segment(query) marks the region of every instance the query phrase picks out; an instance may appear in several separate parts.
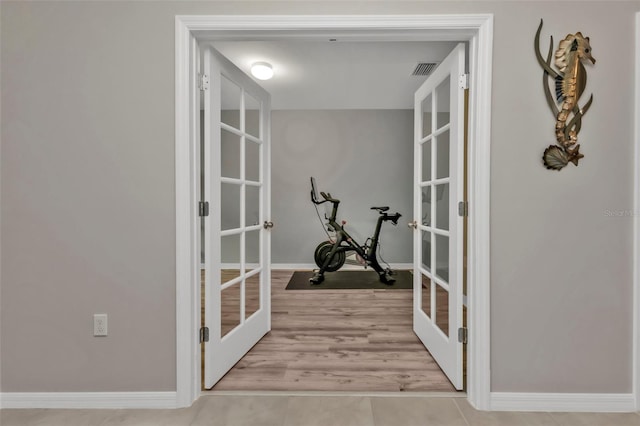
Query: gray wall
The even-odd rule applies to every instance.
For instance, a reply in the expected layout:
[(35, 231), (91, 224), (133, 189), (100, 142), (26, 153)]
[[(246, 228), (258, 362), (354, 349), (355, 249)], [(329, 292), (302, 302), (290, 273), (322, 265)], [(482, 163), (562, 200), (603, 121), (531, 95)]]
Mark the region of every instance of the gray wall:
[[(632, 218), (612, 216), (606, 212), (632, 209), (634, 13), (640, 9), (638, 2), (521, 2), (258, 2), (1, 2), (1, 234), (1, 391), (159, 391), (175, 389), (174, 57), (174, 18), (175, 14), (338, 14), (495, 13), (492, 103), (491, 238), (492, 387), (494, 391), (549, 392), (631, 392), (632, 293)], [(553, 120), (540, 89), (541, 73), (530, 46), (540, 17), (545, 18), (544, 39), (580, 30), (591, 38), (597, 65), (589, 70), (588, 92), (595, 92), (594, 105), (586, 116), (580, 137), (585, 157), (578, 168), (571, 166), (559, 173), (547, 171), (539, 164), (543, 148), (553, 142)], [(91, 313), (110, 313), (110, 337), (98, 339), (91, 336)], [(337, 193), (335, 181), (321, 180), (322, 186)]]
[[(385, 222), (381, 232), (382, 256), (388, 262), (411, 263), (412, 235), (405, 223), (412, 214), (412, 195), (411, 188), (413, 160), (413, 110), (323, 110), (319, 111), (273, 111), (272, 116), (272, 216), (276, 225), (272, 237), (272, 262), (277, 263), (313, 263), (313, 251), (320, 242), (327, 239), (310, 199), (310, 176), (315, 176), (319, 191), (329, 192), (341, 201), (338, 219), (347, 221), (346, 230), (360, 243), (372, 235), (378, 214), (369, 207), (386, 205), (403, 215), (397, 227)], [(327, 204), (319, 206), (320, 215), (324, 215)]]

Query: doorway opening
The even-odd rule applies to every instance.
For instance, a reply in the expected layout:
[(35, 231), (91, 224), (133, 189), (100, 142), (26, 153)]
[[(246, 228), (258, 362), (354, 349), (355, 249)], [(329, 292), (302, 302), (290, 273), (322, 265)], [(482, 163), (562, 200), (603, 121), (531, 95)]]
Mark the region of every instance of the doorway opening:
[[(463, 98), (456, 78), (464, 72), (464, 53), (468, 48), (453, 41), (430, 42), (346, 41), (334, 37), (317, 41), (273, 40), (213, 42), (200, 47), (202, 54), (210, 48), (248, 75), (254, 62), (274, 64), (275, 78), (257, 82), (271, 95), (270, 146), (271, 216), (262, 218), (256, 197), (252, 198), (247, 187), (244, 207), (240, 201), (241, 189), (232, 178), (259, 176), (258, 153), (252, 140), (241, 141), (242, 122), (250, 135), (259, 135), (257, 108), (240, 109), (240, 83), (234, 85), (231, 74), (222, 75), (219, 89), (214, 86), (216, 78), (201, 67), (211, 86), (207, 89), (220, 96), (220, 138), (216, 156), (220, 157), (221, 193), (218, 200), (209, 200), (220, 212), (220, 254), (209, 266), (214, 276), (203, 281), (202, 295), (212, 286), (224, 286), (219, 298), (221, 339), (243, 324), (240, 320), (260, 308), (256, 279), (230, 283), (240, 275), (240, 259), (257, 259), (257, 238), (228, 233), (249, 219), (251, 226), (272, 219), (277, 225), (271, 235), (271, 330), (216, 383), (204, 373), (203, 390), (286, 391), (411, 391), (438, 392), (463, 390), (462, 343), (448, 350), (446, 345), (457, 331), (452, 277), (456, 272), (455, 200), (464, 175), (454, 160), (463, 142), (452, 126), (451, 94)], [(413, 271), (414, 233), (419, 233), (420, 267), (414, 272), (424, 276), (420, 281), (417, 314), (425, 319), (419, 326), (420, 338), (414, 332), (412, 275), (406, 280), (410, 287), (396, 291), (397, 284), (384, 290), (285, 291), (293, 270), (309, 272), (315, 245), (328, 238), (309, 199), (309, 175), (315, 176), (325, 190), (342, 199), (338, 220), (346, 219), (348, 232), (362, 244), (377, 214), (368, 207), (386, 205), (405, 216), (400, 227), (385, 226), (381, 236), (381, 261), (393, 263), (392, 269)], [(421, 230), (403, 226), (414, 216), (414, 138), (424, 139), (423, 135), (432, 135), (417, 147), (421, 164), (417, 179), (421, 183), (419, 213)], [(414, 94), (429, 79), (440, 73), (443, 77), (424, 92), (418, 103), (421, 132), (414, 136), (416, 109)], [(456, 49), (460, 52), (455, 81), (437, 68)], [(455, 387), (422, 343), (439, 354), (439, 362), (446, 363)], [(214, 130), (203, 136), (201, 152), (206, 154)], [(203, 235), (203, 252), (217, 238)], [(454, 117), (453, 126), (463, 127), (464, 117)], [(213, 264), (218, 259), (222, 265), (219, 272)], [(212, 326), (203, 316), (203, 326)], [(211, 184), (203, 178), (203, 188)], [(432, 255), (435, 272), (431, 274)]]
[[(339, 33), (339, 37), (363, 37), (381, 40), (464, 40), (469, 42), (469, 59), (471, 78), (470, 119), (469, 201), (472, 206), (469, 218), (469, 283), (470, 315), (469, 376), (468, 397), (471, 403), (478, 408), (486, 407), (489, 395), (488, 358), (488, 249), (479, 254), (478, 248), (488, 248), (488, 161), (489, 109), (492, 17), (487, 15), (432, 17), (374, 17), (368, 16), (346, 17), (342, 20), (331, 17), (251, 17), (178, 17), (176, 34), (178, 47), (176, 64), (177, 118), (176, 162), (178, 199), (197, 201), (197, 179), (193, 172), (193, 160), (198, 157), (196, 103), (197, 83), (196, 79), (198, 42), (217, 40), (232, 40), (238, 36), (237, 28), (243, 28), (242, 37), (281, 37), (316, 38)], [(180, 343), (197, 342), (197, 327), (182, 335), (180, 331), (199, 324), (199, 270), (198, 229), (194, 225), (196, 208), (192, 205), (185, 207), (178, 202), (178, 248), (177, 252), (178, 272), (177, 303), (178, 339), (178, 399), (188, 405), (199, 393), (199, 355), (188, 343), (184, 348)], [(180, 286), (182, 276), (192, 283), (186, 288)], [(290, 30), (286, 35), (273, 29)], [(185, 150), (184, 142), (191, 148)]]

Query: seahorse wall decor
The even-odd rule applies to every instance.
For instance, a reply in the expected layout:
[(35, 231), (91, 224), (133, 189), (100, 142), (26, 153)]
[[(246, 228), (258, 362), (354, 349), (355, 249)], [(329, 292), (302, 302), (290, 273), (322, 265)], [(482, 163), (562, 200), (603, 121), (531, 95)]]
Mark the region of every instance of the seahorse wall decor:
[[(577, 137), (582, 125), (582, 119), (592, 104), (593, 94), (583, 107), (579, 106), (578, 102), (585, 88), (587, 80), (586, 70), (582, 62), (587, 61), (596, 62), (592, 56), (589, 37), (584, 37), (580, 32), (569, 34), (559, 43), (558, 48), (555, 52), (555, 64), (557, 71), (552, 68), (551, 63), (553, 51), (553, 39), (551, 35), (549, 50), (545, 61), (540, 51), (540, 34), (543, 24), (542, 18), (535, 36), (534, 45), (536, 56), (543, 69), (543, 87), (546, 99), (556, 120), (555, 129), (556, 145), (551, 145), (545, 149), (542, 159), (547, 169), (560, 170), (570, 162), (577, 166), (580, 159), (584, 157), (580, 152), (580, 146), (577, 142)], [(555, 97), (551, 94), (549, 79), (555, 84)]]

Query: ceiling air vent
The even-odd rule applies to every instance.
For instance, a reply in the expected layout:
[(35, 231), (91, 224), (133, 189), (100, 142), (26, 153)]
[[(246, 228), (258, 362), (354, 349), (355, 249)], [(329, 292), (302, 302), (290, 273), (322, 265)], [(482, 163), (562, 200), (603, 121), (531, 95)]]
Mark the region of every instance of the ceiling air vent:
[(438, 63), (432, 62), (425, 62), (423, 63), (418, 63), (411, 75), (414, 76), (426, 76), (428, 75), (437, 67)]

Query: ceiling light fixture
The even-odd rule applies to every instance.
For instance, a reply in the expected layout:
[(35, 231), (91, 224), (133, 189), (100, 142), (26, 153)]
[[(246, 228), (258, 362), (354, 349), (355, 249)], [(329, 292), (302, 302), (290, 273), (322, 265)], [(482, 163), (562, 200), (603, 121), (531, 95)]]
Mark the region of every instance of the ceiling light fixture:
[(273, 68), (270, 63), (264, 62), (257, 62), (251, 65), (251, 72), (254, 77), (260, 80), (268, 80), (272, 78), (274, 74)]

